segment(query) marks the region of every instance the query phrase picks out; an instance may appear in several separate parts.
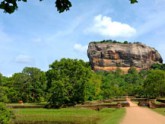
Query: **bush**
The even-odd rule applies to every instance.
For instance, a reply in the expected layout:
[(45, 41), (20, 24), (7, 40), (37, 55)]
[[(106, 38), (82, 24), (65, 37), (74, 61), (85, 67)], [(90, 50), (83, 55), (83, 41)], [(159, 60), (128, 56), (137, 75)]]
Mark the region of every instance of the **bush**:
[(6, 104), (0, 103), (0, 124), (8, 124), (11, 118), (12, 114), (10, 110), (4, 105)]

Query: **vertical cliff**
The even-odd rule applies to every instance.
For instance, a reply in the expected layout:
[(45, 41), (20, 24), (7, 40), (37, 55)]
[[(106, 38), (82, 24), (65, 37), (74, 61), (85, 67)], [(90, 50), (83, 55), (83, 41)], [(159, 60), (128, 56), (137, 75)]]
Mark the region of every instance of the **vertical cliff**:
[(95, 70), (102, 70), (109, 71), (116, 70), (116, 68), (120, 67), (123, 71), (127, 72), (129, 68), (133, 66), (137, 68), (138, 70), (151, 68), (150, 67), (151, 65), (155, 63), (161, 63), (163, 62), (162, 58), (158, 52), (158, 51), (153, 48), (140, 43), (120, 43), (106, 42), (100, 43), (102, 42), (90, 42), (88, 48), (87, 52), (92, 68)]

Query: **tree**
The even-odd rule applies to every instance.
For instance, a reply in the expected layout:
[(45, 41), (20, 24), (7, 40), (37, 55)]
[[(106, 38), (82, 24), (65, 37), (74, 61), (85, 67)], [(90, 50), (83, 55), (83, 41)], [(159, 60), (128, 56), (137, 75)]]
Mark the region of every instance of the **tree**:
[(17, 98), (19, 98), (19, 99), (24, 101), (25, 102), (39, 102), (43, 99), (45, 95), (46, 85), (46, 78), (45, 73), (40, 70), (40, 69), (32, 67), (25, 67), (21, 73), (16, 73), (12, 76), (13, 84), (14, 89), (20, 94), (17, 94)]
[(3, 77), (1, 73), (0, 74), (0, 86), (2, 86), (2, 77)]
[(130, 67), (128, 71), (128, 74), (132, 74), (137, 75), (138, 73), (136, 69), (136, 67)]
[(155, 69), (164, 70), (165, 70), (165, 64), (156, 63), (152, 65), (151, 64), (151, 69), (157, 70)]
[(103, 99), (107, 99), (120, 96), (125, 95), (125, 91), (123, 89), (125, 82), (124, 83), (124, 78), (123, 78), (121, 70), (117, 69), (116, 72), (103, 72), (102, 75), (102, 81), (101, 90), (101, 94)]
[[(18, 9), (17, 1), (18, 2), (22, 1), (23, 2), (27, 2), (27, 0), (3, 0), (0, 4), (0, 9), (1, 9), (5, 10), (3, 11), (10, 14), (14, 12), (14, 11)], [(68, 0), (56, 0), (55, 3), (55, 7), (56, 5), (57, 10), (59, 13), (69, 10), (72, 5), (70, 1)], [(130, 3), (133, 4), (139, 2), (136, 0), (130, 0)], [(38, 1), (42, 1), (44, 0), (40, 0)]]
[(4, 105), (6, 104), (0, 103), (0, 124), (8, 124), (12, 116), (12, 114), (10, 110)]
[(50, 66), (50, 68), (46, 74), (47, 75), (48, 85), (48, 90), (50, 94), (49, 104), (53, 106), (54, 107), (60, 107), (64, 105), (73, 105), (77, 103), (83, 103), (85, 100), (85, 87), (90, 77), (90, 72), (91, 70), (89, 64), (88, 64), (81, 60), (73, 59), (66, 59), (64, 58), (59, 61), (54, 61)]
[(5, 103), (9, 101), (7, 95), (8, 88), (6, 87), (0, 86), (0, 102), (5, 102)]
[(144, 88), (146, 96), (151, 98), (151, 97), (153, 98), (165, 96), (165, 89), (164, 91), (165, 87), (165, 72), (161, 70), (151, 70), (147, 76), (144, 82)]
[(143, 79), (138, 72), (135, 67), (131, 67), (128, 71), (128, 74), (125, 75), (125, 80), (127, 87), (126, 85), (128, 95), (138, 95), (138, 97), (140, 93), (141, 94), (143, 82), (142, 78)]
[(91, 75), (89, 80), (86, 84), (85, 89), (85, 100), (89, 100), (89, 101), (93, 100), (102, 99), (100, 98), (101, 96), (101, 91), (102, 77), (100, 74), (93, 72), (91, 72)]
[(9, 88), (8, 86), (7, 79), (8, 78), (4, 77), (0, 72), (0, 102), (6, 102), (4, 103), (9, 102), (8, 95), (7, 97)]

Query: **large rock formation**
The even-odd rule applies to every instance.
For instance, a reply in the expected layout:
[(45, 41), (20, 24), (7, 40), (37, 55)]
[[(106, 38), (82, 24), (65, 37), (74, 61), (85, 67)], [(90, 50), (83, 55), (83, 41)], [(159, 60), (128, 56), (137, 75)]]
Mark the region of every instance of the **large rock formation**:
[(125, 72), (127, 72), (129, 68), (133, 66), (137, 68), (138, 70), (151, 68), (150, 67), (151, 65), (155, 63), (162, 63), (162, 58), (158, 52), (158, 51), (153, 48), (150, 47), (140, 43), (125, 43), (127, 44), (121, 43), (103, 42), (104, 43), (98, 42), (91, 42), (88, 47), (88, 51), (87, 51), (90, 62), (93, 69), (94, 70), (101, 70), (110, 71), (115, 70), (119, 67), (121, 69)]

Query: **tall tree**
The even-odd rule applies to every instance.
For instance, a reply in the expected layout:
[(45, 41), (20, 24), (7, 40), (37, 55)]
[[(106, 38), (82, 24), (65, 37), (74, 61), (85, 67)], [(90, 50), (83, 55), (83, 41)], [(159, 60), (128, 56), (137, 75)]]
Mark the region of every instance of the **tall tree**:
[(128, 95), (139, 95), (139, 94), (141, 91), (143, 83), (143, 81), (135, 67), (131, 67), (128, 71), (128, 74), (125, 75), (125, 80), (127, 87), (126, 85)]
[(20, 99), (21, 99), (26, 102), (38, 102), (42, 100), (45, 94), (46, 86), (46, 77), (44, 72), (37, 68), (31, 67), (25, 67), (21, 73), (15, 73), (12, 78), (13, 78), (13, 86), (15, 87), (16, 91), (17, 91), (21, 94), (18, 95)]
[(7, 78), (0, 73), (0, 102), (9, 102), (8, 95), (7, 97), (8, 93), (9, 87), (8, 88), (7, 81), (6, 82)]
[(53, 105), (55, 107), (59, 107), (63, 105), (67, 105), (79, 103), (83, 103), (85, 100), (85, 87), (87, 82), (88, 82), (90, 75), (90, 68), (88, 64), (81, 60), (73, 59), (66, 59), (64, 58), (59, 61), (54, 61), (50, 66), (50, 68), (46, 74), (47, 75), (49, 92), (50, 92), (51, 95), (50, 96), (49, 103)]
[(165, 96), (165, 71), (159, 70), (151, 70), (147, 76), (144, 82), (144, 86), (145, 92), (148, 98), (149, 97), (155, 97), (153, 98), (157, 97), (160, 97)]
[(91, 100), (89, 101), (94, 100), (101, 99), (101, 88), (102, 80), (102, 76), (94, 72), (91, 72), (91, 75), (89, 80), (86, 84), (85, 89), (85, 100)]
[(125, 95), (125, 91), (123, 89), (124, 86), (123, 85), (125, 84), (124, 79), (120, 73), (120, 70), (115, 71), (117, 72), (106, 72), (102, 73), (103, 78), (102, 79), (101, 92), (103, 99), (108, 99), (113, 97), (117, 97), (120, 96)]

